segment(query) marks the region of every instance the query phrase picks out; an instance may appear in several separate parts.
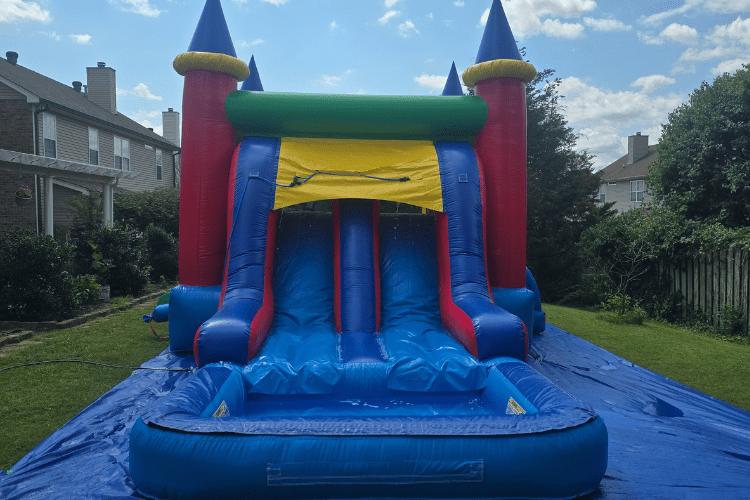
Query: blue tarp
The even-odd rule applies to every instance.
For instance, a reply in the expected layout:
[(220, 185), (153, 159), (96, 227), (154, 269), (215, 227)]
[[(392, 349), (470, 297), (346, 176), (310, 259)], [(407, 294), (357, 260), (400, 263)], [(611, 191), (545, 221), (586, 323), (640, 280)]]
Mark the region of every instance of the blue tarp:
[[(750, 486), (750, 413), (648, 371), (548, 324), (545, 333), (533, 337), (530, 363), (536, 370), (562, 389), (592, 406), (605, 421), (609, 434), (609, 466), (599, 490), (591, 499), (747, 499)], [(0, 473), (0, 499), (57, 499), (81, 498), (104, 499), (136, 497), (128, 470), (128, 437), (134, 421), (183, 382), (188, 375), (183, 372), (161, 372), (139, 371), (114, 388), (45, 440), (14, 466), (10, 474)], [(143, 365), (153, 367), (186, 367), (195, 364), (191, 356), (165, 353)]]

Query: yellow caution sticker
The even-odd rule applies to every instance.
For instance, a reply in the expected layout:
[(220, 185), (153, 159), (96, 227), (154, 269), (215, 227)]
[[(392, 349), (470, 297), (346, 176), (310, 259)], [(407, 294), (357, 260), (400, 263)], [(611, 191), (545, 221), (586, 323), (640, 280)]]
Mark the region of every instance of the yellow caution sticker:
[(222, 401), (222, 402), (212, 416), (215, 417), (227, 417), (229, 416), (229, 412), (228, 407), (225, 401)]
[(513, 415), (526, 414), (526, 411), (511, 397), (510, 397), (506, 407), (506, 415)]

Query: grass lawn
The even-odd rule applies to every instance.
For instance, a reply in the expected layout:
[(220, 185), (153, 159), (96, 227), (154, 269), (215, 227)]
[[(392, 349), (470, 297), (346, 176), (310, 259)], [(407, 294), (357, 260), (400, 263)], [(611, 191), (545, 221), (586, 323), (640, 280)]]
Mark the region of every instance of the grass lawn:
[[(0, 470), (7, 470), (41, 441), (114, 386), (129, 377), (133, 370), (126, 368), (111, 368), (79, 363), (55, 363), (9, 369), (0, 373)], [(40, 333), (23, 343), (5, 347), (0, 350), (0, 369), (16, 365), (44, 360), (77, 359), (116, 365), (137, 366), (155, 356), (167, 347), (168, 341), (157, 339), (146, 324), (141, 321), (142, 315), (151, 312), (156, 303), (155, 299), (142, 305), (69, 329)], [(166, 324), (155, 326), (159, 335), (166, 336)]]
[(750, 411), (750, 391), (747, 386), (750, 379), (750, 342), (745, 338), (723, 339), (711, 333), (704, 333), (664, 323), (647, 321), (642, 325), (616, 325), (597, 318), (598, 313), (546, 304), (542, 307), (546, 313), (548, 322), (643, 367), (746, 410)]

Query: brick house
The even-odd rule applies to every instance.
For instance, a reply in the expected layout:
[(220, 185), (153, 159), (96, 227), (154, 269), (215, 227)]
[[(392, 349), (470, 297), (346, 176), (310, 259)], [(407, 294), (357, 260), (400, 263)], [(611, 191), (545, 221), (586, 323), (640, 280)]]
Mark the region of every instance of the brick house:
[[(103, 63), (87, 68), (87, 86), (78, 81), (69, 86), (56, 81), (18, 64), (18, 53), (8, 52), (5, 59), (0, 58), (0, 207), (0, 232), (15, 228), (26, 228), (63, 239), (72, 222), (67, 199), (76, 194), (102, 193), (103, 215), (105, 222), (112, 222), (112, 201), (114, 192), (136, 192), (177, 186), (179, 179), (179, 114), (171, 109), (163, 113), (165, 138), (117, 112), (115, 70)], [(17, 204), (15, 192), (21, 184), (31, 187), (33, 200), (23, 205)]]
[(649, 173), (649, 165), (655, 162), (658, 158), (657, 145), (648, 146), (648, 136), (638, 132), (634, 135), (628, 137), (628, 153), (601, 170), (602, 180), (599, 191), (599, 202), (615, 202), (613, 208), (619, 212), (623, 212), (635, 208), (642, 208), (644, 204), (650, 202), (652, 198), (647, 189), (646, 178)]

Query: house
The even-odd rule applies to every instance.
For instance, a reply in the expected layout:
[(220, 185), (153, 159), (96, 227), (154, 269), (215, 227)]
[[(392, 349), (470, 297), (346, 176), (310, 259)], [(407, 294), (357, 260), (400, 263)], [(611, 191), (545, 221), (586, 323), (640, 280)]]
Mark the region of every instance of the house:
[(613, 208), (619, 212), (623, 212), (635, 208), (642, 208), (644, 204), (651, 201), (651, 196), (647, 191), (646, 178), (649, 173), (649, 166), (658, 159), (657, 145), (648, 146), (648, 136), (638, 132), (634, 135), (628, 137), (628, 153), (601, 170), (602, 180), (599, 191), (599, 202), (615, 202)]
[[(7, 51), (5, 59), (0, 58), (0, 205), (0, 233), (12, 228), (26, 228), (63, 239), (72, 223), (72, 214), (66, 201), (72, 194), (101, 192), (104, 222), (112, 222), (114, 192), (136, 192), (177, 186), (179, 177), (177, 163), (179, 152), (179, 113), (170, 108), (163, 113), (165, 138), (117, 112), (116, 71), (100, 61), (96, 66), (86, 68), (87, 85), (75, 81), (68, 86), (18, 64), (18, 53)], [(16, 199), (15, 192), (21, 184), (31, 187), (32, 201), (25, 204)]]

